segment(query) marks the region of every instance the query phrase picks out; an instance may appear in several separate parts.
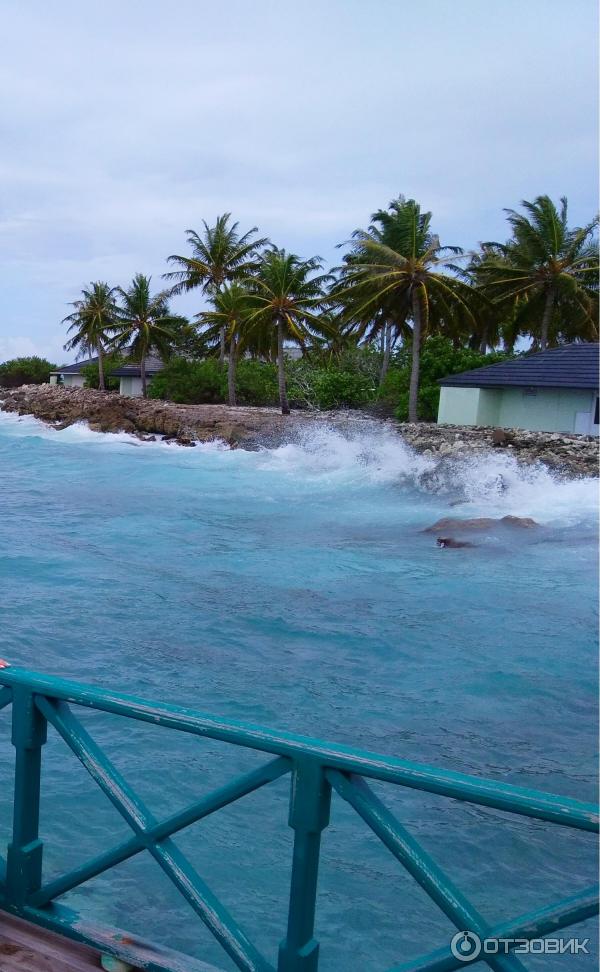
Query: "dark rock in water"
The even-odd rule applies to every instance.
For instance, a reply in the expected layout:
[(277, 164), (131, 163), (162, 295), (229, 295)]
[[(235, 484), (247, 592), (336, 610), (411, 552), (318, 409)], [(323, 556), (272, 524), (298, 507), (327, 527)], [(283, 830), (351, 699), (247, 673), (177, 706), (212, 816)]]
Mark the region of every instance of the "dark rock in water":
[(539, 526), (539, 525), (533, 518), (527, 517), (520, 517), (509, 515), (507, 515), (501, 518), (500, 522), (505, 525), (528, 529)]
[(460, 541), (450, 537), (438, 537), (436, 543), (437, 546), (441, 548), (448, 548), (453, 549), (473, 547), (475, 545), (467, 541)]
[(462, 519), (450, 517), (442, 518), (429, 527), (424, 529), (422, 532), (429, 533), (438, 532), (442, 530), (477, 530), (488, 529), (500, 526), (514, 527), (524, 529), (529, 529), (539, 526), (534, 519), (527, 517), (519, 517), (507, 515), (501, 518), (488, 518), (484, 517), (468, 519)]

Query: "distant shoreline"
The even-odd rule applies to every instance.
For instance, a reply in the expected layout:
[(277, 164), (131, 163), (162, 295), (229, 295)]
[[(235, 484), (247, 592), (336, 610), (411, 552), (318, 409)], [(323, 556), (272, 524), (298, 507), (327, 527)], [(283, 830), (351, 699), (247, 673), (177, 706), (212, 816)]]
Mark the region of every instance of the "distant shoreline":
[(429, 423), (411, 424), (378, 418), (361, 411), (337, 411), (331, 412), (297, 411), (286, 417), (274, 408), (215, 405), (181, 405), (157, 400), (125, 397), (115, 393), (104, 393), (94, 390), (43, 384), (1, 390), (0, 410), (38, 418), (56, 428), (63, 428), (84, 420), (94, 432), (127, 432), (147, 441), (156, 435), (192, 448), (196, 443), (220, 440), (235, 448), (254, 449), (264, 445), (275, 446), (292, 440), (312, 427), (316, 429), (333, 427), (344, 435), (370, 424), (400, 437), (416, 451), (435, 459), (462, 458), (493, 451), (508, 452), (525, 465), (540, 462), (560, 474), (571, 478), (579, 476), (598, 476), (598, 441), (587, 437), (564, 434), (509, 430), (505, 443), (494, 446), (492, 428), (444, 426)]

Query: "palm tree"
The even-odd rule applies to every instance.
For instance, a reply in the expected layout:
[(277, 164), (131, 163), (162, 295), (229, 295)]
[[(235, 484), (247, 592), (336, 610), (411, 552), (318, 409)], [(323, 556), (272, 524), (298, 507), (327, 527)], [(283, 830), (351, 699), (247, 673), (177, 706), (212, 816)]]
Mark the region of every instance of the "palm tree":
[(318, 256), (304, 261), (294, 254), (288, 254), (285, 250), (273, 247), (265, 253), (256, 276), (247, 282), (251, 290), (251, 308), (248, 318), (248, 324), (251, 330), (260, 330), (269, 334), (276, 333), (279, 395), (282, 414), (290, 414), (286, 388), (284, 347), (286, 341), (291, 341), (305, 348), (307, 342), (316, 334), (327, 335), (331, 326), (318, 312), (327, 306), (328, 298), (325, 289), (332, 279), (329, 274), (316, 274), (323, 264)]
[(168, 303), (169, 291), (162, 291), (152, 295), (150, 291), (151, 277), (136, 273), (129, 288), (116, 288), (121, 302), (118, 308), (118, 329), (113, 339), (113, 344), (121, 348), (127, 347), (130, 358), (139, 363), (143, 397), (147, 396), (146, 357), (153, 350), (164, 357), (168, 355), (177, 336), (177, 328), (181, 326), (185, 319), (170, 312)]
[(90, 283), (89, 288), (82, 290), (82, 297), (71, 304), (75, 309), (72, 313), (63, 319), (63, 323), (69, 323), (68, 333), (74, 332), (72, 336), (64, 345), (65, 350), (76, 350), (78, 358), (85, 354), (96, 352), (98, 359), (99, 389), (105, 392), (105, 382), (103, 357), (106, 343), (116, 328), (116, 303), (115, 298), (116, 288), (111, 288), (107, 283), (98, 281)]
[(209, 328), (205, 333), (207, 340), (212, 336), (211, 331), (220, 334), (224, 331), (229, 339), (228, 372), (228, 403), (231, 407), (236, 405), (236, 392), (235, 379), (238, 355), (244, 343), (251, 306), (249, 291), (242, 284), (234, 283), (221, 289), (213, 299), (214, 309), (200, 313), (197, 318)]
[[(226, 284), (249, 276), (258, 267), (258, 251), (269, 242), (266, 238), (256, 239), (257, 227), (253, 227), (243, 235), (239, 234), (237, 221), (230, 225), (231, 213), (226, 213), (218, 217), (214, 226), (210, 226), (203, 220), (203, 230), (200, 234), (190, 229), (186, 230), (187, 241), (192, 250), (192, 257), (171, 254), (167, 259), (169, 263), (176, 264), (180, 269), (164, 274), (165, 279), (175, 281), (171, 292), (175, 294), (199, 288), (205, 294), (215, 297)], [(220, 331), (220, 364), (225, 362), (225, 326)]]
[(569, 229), (567, 199), (562, 197), (559, 209), (546, 194), (532, 201), (522, 200), (523, 214), (511, 209), (506, 210), (513, 235), (506, 244), (492, 242), (482, 244), (486, 257), (480, 266), (480, 275), (490, 295), (503, 304), (513, 305), (515, 313), (512, 325), (518, 333), (530, 333), (541, 350), (547, 349), (551, 333), (555, 341), (561, 326), (561, 313), (570, 317), (575, 313), (585, 334), (593, 324), (594, 292), (597, 288), (599, 266), (597, 241), (593, 237), (598, 223), (597, 217), (584, 227)]
[(464, 273), (454, 262), (463, 255), (462, 249), (455, 246), (441, 246), (438, 236), (431, 232), (431, 212), (422, 213), (417, 201), (400, 196), (391, 202), (387, 210), (380, 210), (374, 214), (368, 230), (356, 230), (351, 241), (351, 250), (342, 269), (341, 284), (334, 293), (335, 299), (344, 306), (346, 315), (360, 322), (379, 314), (392, 321), (399, 334), (406, 329), (408, 320), (412, 320), (412, 355), (409, 397), (409, 421), (418, 422), (418, 397), (421, 342), (433, 322), (447, 327), (461, 317), (475, 323), (470, 305), (473, 290), (462, 278)]

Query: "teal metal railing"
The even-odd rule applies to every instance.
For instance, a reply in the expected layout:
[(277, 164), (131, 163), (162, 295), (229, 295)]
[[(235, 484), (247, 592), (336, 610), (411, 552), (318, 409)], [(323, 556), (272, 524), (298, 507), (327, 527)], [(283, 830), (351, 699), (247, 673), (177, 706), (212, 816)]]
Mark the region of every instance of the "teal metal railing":
[[(459, 930), (468, 931), (482, 939), (531, 939), (550, 934), (598, 914), (598, 886), (500, 924), (491, 926), (374, 793), (366, 780), (382, 781), (583, 831), (598, 831), (598, 808), (575, 800), (509, 785), (230, 720), (220, 720), (183, 707), (136, 698), (16, 668), (0, 669), (0, 709), (12, 704), (12, 740), (15, 750), (14, 819), (0, 889), (1, 909), (93, 946), (149, 972), (199, 972), (209, 967), (196, 959), (138, 942), (114, 930), (100, 928), (55, 901), (63, 894), (143, 851), (148, 852), (240, 970), (274, 971), (275, 967), (261, 953), (171, 839), (184, 828), (289, 773), (291, 780), (289, 823), (294, 832), (287, 931), (277, 953), (276, 972), (317, 972), (320, 949), (314, 933), (321, 834), (328, 825), (332, 792), (346, 801)], [(198, 798), (196, 802), (163, 820), (157, 821), (74, 714), (72, 706), (88, 708), (265, 753), (271, 757), (263, 765)], [(129, 826), (131, 837), (82, 865), (45, 883), (39, 825), (42, 750), (49, 725), (61, 736)], [(414, 961), (397, 964), (390, 972), (450, 972), (466, 965), (447, 945)], [(517, 956), (509, 954), (481, 954), (478, 960), (499, 972), (516, 972), (525, 968)]]

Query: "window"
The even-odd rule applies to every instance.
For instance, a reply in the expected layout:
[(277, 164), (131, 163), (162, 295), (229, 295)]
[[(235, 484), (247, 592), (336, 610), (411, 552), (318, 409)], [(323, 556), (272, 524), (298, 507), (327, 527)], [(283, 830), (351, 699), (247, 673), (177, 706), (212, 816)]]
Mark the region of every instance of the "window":
[(598, 396), (596, 396), (595, 403), (594, 415), (593, 424), (598, 426), (600, 417), (599, 414), (599, 402), (600, 400)]

